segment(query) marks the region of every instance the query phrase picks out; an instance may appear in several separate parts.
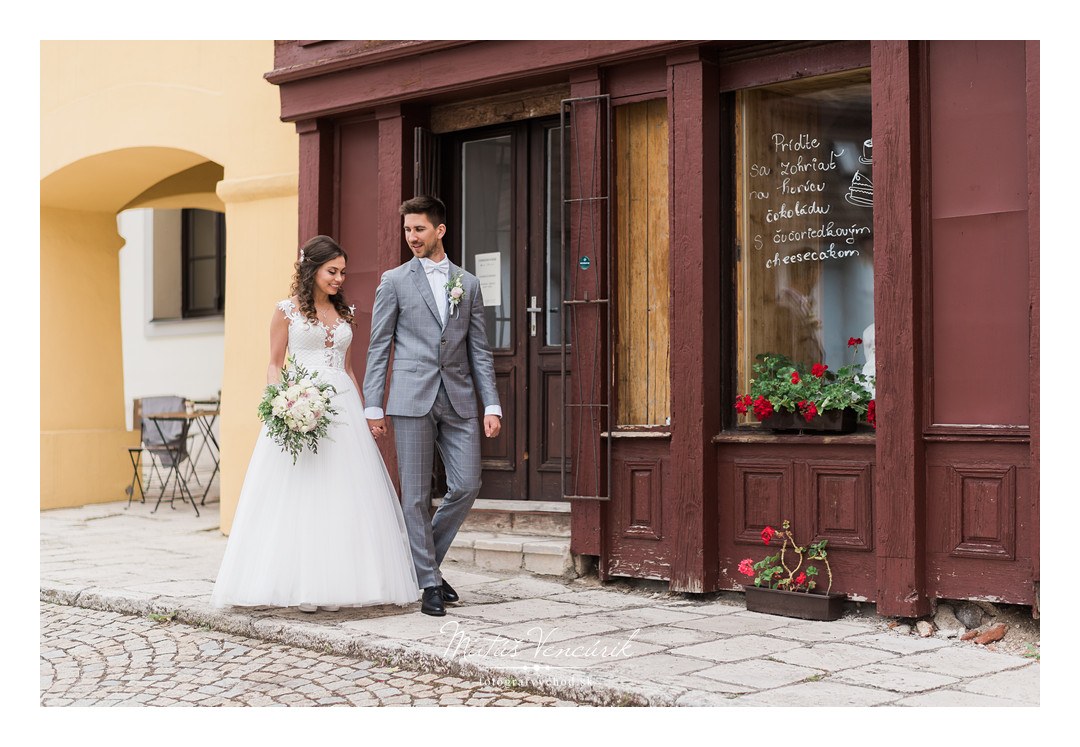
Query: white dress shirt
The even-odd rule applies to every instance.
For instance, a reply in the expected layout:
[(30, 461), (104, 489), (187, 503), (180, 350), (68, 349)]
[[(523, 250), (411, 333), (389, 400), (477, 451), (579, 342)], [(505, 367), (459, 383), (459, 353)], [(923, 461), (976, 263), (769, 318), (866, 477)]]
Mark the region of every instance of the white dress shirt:
[[(444, 257), (440, 262), (435, 262), (427, 258), (420, 258), (420, 262), (424, 268), (430, 288), (435, 299), (442, 323), (445, 328), (447, 318), (448, 304), (446, 285), (448, 281), (449, 263), (448, 257)], [(384, 410), (380, 407), (365, 407), (365, 418), (375, 420), (384, 418)], [(502, 418), (502, 406), (496, 405), (485, 406), (485, 415), (495, 415)]]

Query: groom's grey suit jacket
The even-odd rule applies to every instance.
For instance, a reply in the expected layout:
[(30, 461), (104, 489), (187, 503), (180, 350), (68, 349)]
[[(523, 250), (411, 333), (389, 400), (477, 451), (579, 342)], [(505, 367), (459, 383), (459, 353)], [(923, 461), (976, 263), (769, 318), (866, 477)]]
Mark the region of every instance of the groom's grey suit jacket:
[(453, 279), (459, 272), (465, 295), (453, 311), (447, 301), (447, 321), (444, 329), (422, 263), (414, 258), (399, 267), (384, 273), (376, 292), (363, 392), (366, 407), (381, 407), (384, 399), (391, 342), (394, 348), (393, 373), (385, 413), (391, 416), (421, 417), (427, 415), (433, 406), (441, 381), (457, 414), (463, 418), (477, 418), (476, 392), (485, 407), (500, 404), (496, 388), (493, 361), (484, 326), (484, 309), (479, 280), (451, 262), (448, 277)]

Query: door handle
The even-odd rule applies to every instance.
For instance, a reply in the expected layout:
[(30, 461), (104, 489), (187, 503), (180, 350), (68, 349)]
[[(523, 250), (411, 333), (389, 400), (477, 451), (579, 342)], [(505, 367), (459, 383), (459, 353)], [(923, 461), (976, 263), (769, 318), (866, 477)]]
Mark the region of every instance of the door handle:
[(535, 338), (537, 331), (537, 314), (543, 311), (543, 308), (537, 306), (537, 296), (533, 295), (531, 298), (531, 305), (527, 307), (525, 311), (530, 314), (530, 324), (531, 336)]

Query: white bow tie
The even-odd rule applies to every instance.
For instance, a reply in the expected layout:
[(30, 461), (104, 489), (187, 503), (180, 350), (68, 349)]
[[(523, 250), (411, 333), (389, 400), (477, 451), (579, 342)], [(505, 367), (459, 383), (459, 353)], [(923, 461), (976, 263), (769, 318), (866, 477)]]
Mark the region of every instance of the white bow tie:
[(438, 263), (426, 258), (421, 258), (420, 260), (427, 274), (429, 275), (437, 271), (447, 274), (449, 267), (449, 261), (447, 257)]

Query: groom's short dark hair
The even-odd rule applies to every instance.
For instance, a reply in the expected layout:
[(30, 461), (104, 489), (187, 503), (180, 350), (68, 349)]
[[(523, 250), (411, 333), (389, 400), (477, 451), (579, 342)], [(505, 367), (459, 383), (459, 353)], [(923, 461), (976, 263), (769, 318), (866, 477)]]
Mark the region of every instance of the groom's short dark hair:
[(419, 195), (403, 202), (399, 211), (402, 216), (410, 214), (424, 214), (435, 228), (441, 224), (445, 224), (446, 216), (446, 208), (442, 201), (432, 196), (426, 195)]

